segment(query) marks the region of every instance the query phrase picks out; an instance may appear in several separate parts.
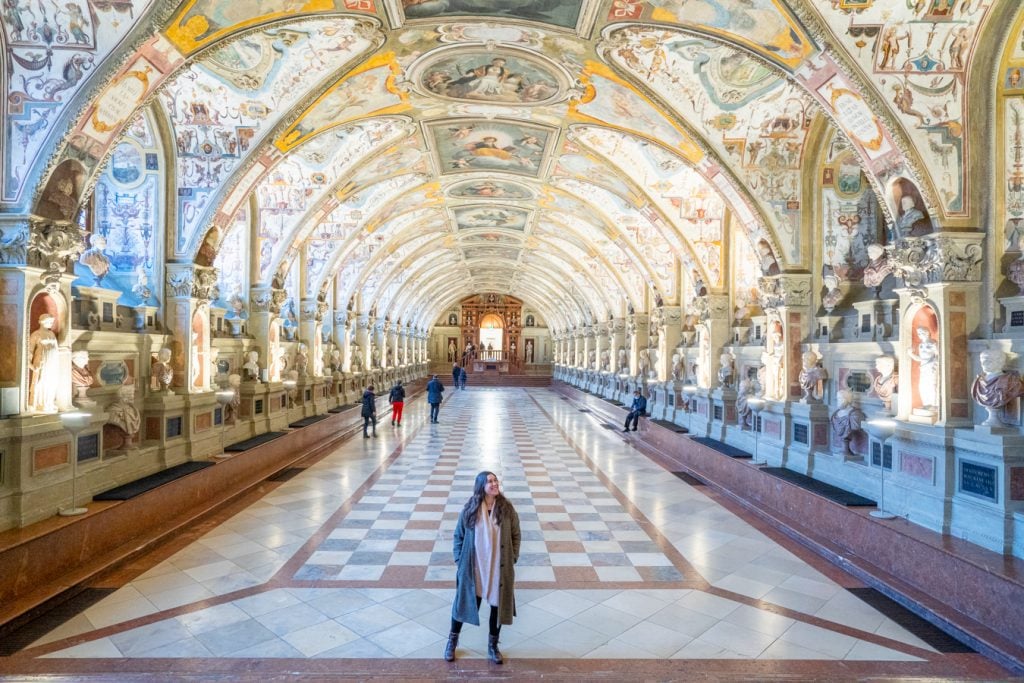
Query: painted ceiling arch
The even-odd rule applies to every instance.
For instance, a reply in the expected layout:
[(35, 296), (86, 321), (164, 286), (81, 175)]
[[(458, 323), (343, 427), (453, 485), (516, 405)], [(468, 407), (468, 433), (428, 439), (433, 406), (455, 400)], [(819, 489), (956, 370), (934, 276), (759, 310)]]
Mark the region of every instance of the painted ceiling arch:
[[(970, 113), (965, 102), (977, 41), (1001, 0), (811, 2), (805, 0), (571, 0), (553, 5), (533, 1), (483, 9), (478, 2), (413, 3), (406, 0), (318, 0), (308, 3), (189, 0), (179, 5), (134, 0), (128, 17), (88, 0), (74, 0), (51, 14), (59, 37), (46, 38), (38, 20), (49, 10), (13, 0), (4, 14), (4, 49), (14, 61), (7, 88), (19, 96), (4, 109), (7, 155), (17, 134), (28, 142), (16, 164), (5, 158), (1, 203), (16, 207), (29, 180), (53, 172), (36, 196), (52, 195), (64, 163), (78, 164), (85, 176), (65, 199), (41, 201), (70, 208), (92, 191), (92, 185), (132, 117), (144, 106), (164, 121), (169, 139), (164, 151), (175, 180), (169, 258), (213, 263), (230, 230), (251, 229), (258, 265), (249, 280), (253, 286), (296, 282), (293, 298), (311, 298), (331, 291), (340, 305), (356, 297), (401, 309), (410, 321), (422, 310), (439, 311), (437, 289), (423, 286), (447, 267), (443, 283), (468, 296), (474, 287), (544, 297), (545, 317), (570, 324), (648, 305), (653, 296), (672, 305), (703, 285), (715, 290), (735, 287), (726, 252), (742, 234), (762, 272), (809, 268), (808, 230), (816, 215), (807, 176), (817, 170), (807, 147), (815, 125), (848, 139), (889, 223), (898, 225), (908, 196), (934, 226), (969, 216)], [(51, 67), (64, 62), (63, 83), (43, 76)], [(75, 98), (92, 101), (82, 112), (67, 105)], [(127, 43), (149, 25), (153, 37)], [(235, 219), (252, 204), (248, 221)]]

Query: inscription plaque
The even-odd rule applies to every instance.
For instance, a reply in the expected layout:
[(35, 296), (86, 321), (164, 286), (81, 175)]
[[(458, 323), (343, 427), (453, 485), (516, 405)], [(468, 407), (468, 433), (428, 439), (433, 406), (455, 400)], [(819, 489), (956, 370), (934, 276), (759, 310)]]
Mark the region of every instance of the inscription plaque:
[(960, 461), (960, 469), (959, 486), (961, 492), (979, 496), (997, 502), (997, 468), (966, 461)]

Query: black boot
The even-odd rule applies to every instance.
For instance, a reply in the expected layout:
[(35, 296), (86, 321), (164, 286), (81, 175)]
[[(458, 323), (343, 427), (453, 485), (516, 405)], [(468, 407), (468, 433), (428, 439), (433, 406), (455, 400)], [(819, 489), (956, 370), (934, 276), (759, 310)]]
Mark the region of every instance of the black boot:
[(488, 644), (488, 656), (491, 662), (498, 665), (503, 664), (503, 658), (498, 646), (498, 635), (489, 635)]
[(455, 653), (458, 643), (460, 634), (455, 632), (450, 632), (448, 638), (444, 653), (444, 659), (449, 662), (455, 661)]
[(364, 439), (369, 438), (370, 438), (368, 434), (364, 431), (363, 437)]

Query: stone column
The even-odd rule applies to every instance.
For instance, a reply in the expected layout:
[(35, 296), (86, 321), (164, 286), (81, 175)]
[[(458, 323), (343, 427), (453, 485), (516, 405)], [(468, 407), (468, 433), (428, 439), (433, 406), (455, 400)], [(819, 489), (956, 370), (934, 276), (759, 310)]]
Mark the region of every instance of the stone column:
[(250, 308), (249, 331), (254, 337), (260, 352), (260, 361), (266, 371), (266, 381), (280, 381), (278, 360), (277, 356), (281, 341), (281, 320), (280, 315), (281, 307), (287, 298), (287, 293), (282, 289), (263, 286), (253, 286), (250, 291)]
[(183, 392), (188, 394), (205, 392), (211, 388), (210, 347), (211, 338), (209, 307), (217, 281), (217, 269), (189, 263), (171, 263), (166, 265), (166, 323), (176, 341), (173, 348), (175, 375), (174, 386), (182, 388)]
[(627, 317), (627, 324), (629, 328), (631, 345), (628, 351), (629, 357), (629, 374), (635, 376), (639, 373), (640, 351), (647, 348), (649, 339), (649, 330), (650, 318), (647, 313), (635, 313)]
[(360, 356), (359, 362), (363, 372), (368, 372), (371, 370), (370, 355), (370, 333), (372, 321), (368, 314), (364, 313), (359, 313), (356, 318), (355, 325), (355, 342), (358, 347), (358, 352)]
[(351, 351), (350, 321), (347, 311), (335, 311), (333, 315), (334, 326), (332, 331), (334, 343), (339, 350), (341, 361), (340, 372), (349, 372), (351, 367), (350, 353)]
[(656, 325), (658, 332), (658, 339), (656, 368), (658, 380), (663, 381), (670, 379), (672, 367), (671, 357), (681, 339), (681, 332), (682, 310), (679, 306), (664, 306), (656, 309), (656, 315), (652, 317), (652, 326)]
[[(625, 349), (625, 342), (626, 322), (625, 318), (614, 318), (609, 325), (609, 341), (610, 363), (610, 370), (614, 375), (623, 371), (620, 362), (619, 353), (619, 349)], [(628, 361), (628, 351), (626, 357)]]

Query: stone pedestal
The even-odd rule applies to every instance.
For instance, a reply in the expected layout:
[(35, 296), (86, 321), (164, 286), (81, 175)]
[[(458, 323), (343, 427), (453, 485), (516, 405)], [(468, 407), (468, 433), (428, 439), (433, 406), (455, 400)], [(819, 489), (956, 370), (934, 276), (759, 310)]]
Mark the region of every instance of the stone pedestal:
[[(245, 438), (270, 430), (269, 385), (265, 383), (243, 382), (240, 387), (240, 403), (239, 416), (237, 422), (239, 427), (244, 423), (249, 425)], [(238, 426), (235, 431), (239, 431)]]
[(736, 406), (737, 391), (730, 388), (719, 388), (712, 391), (710, 395), (711, 421), (709, 428), (709, 435), (713, 438), (724, 441), (728, 425), (734, 425), (737, 421)]
[(843, 317), (835, 315), (816, 316), (816, 325), (813, 333), (816, 341), (823, 342), (830, 342), (843, 340)]
[(999, 298), (999, 301), (1003, 308), (1003, 324), (1000, 337), (1019, 338), (1024, 337), (1024, 294), (1015, 296)]
[(72, 286), (73, 301), (72, 324), (76, 328), (99, 331), (117, 331), (117, 301), (121, 295), (120, 290), (112, 290), (96, 286), (77, 286)]
[(956, 430), (953, 440), (956, 456), (953, 465), (953, 483), (949, 530), (951, 534), (995, 551), (1020, 555), (1024, 552), (1024, 542), (1015, 531), (1015, 517), (1019, 517), (1024, 510), (1024, 435), (1017, 428), (1003, 427), (977, 427)]
[(820, 402), (799, 403), (789, 404), (789, 443), (786, 452), (786, 463), (789, 468), (805, 474), (811, 473), (814, 468), (814, 451), (828, 453), (830, 428), (828, 407)]
[(144, 399), (142, 413), (143, 417), (141, 437), (144, 445), (158, 446), (163, 454), (163, 465), (167, 467), (182, 463), (188, 460), (186, 429), (187, 416), (184, 396), (166, 392), (151, 394)]
[(877, 299), (857, 302), (853, 305), (858, 314), (854, 327), (854, 337), (859, 340), (880, 342), (893, 340), (899, 338), (899, 299), (888, 299), (882, 300)]

